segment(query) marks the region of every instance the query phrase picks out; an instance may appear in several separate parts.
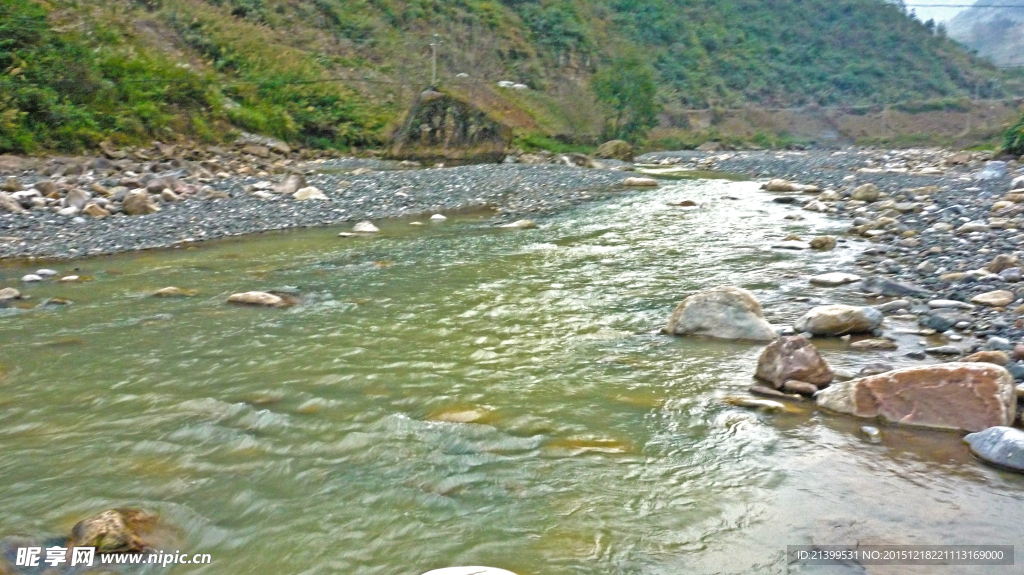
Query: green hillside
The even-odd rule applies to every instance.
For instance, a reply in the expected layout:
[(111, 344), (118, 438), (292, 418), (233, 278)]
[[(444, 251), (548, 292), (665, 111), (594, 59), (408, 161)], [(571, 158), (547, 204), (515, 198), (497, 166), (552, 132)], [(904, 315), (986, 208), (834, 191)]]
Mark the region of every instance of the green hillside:
[[(1002, 95), (1002, 73), (970, 55), (942, 35), (903, 14), (900, 8), (879, 0), (349, 0), (0, 0), (0, 152), (78, 151), (108, 140), (121, 144), (152, 139), (191, 138), (216, 141), (241, 128), (312, 146), (376, 146), (385, 141), (418, 91), (430, 83), (430, 42), (439, 39), (439, 82), (477, 102), (524, 134), (581, 140), (599, 135), (607, 108), (595, 97), (591, 79), (599, 72), (640, 56), (655, 69), (657, 106), (666, 110), (747, 105), (860, 104), (965, 97), (984, 82), (991, 97)], [(498, 79), (528, 84), (530, 91), (497, 89)]]

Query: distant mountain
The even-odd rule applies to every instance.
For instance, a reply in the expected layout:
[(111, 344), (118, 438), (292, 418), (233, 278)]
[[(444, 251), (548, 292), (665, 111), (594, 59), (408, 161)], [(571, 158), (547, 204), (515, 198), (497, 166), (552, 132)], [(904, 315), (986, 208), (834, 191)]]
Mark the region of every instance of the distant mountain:
[(1024, 3), (1019, 0), (978, 0), (974, 5), (960, 13), (949, 22), (948, 33), (954, 39), (977, 51), (979, 55), (989, 58), (999, 66), (1004, 67), (1024, 66)]

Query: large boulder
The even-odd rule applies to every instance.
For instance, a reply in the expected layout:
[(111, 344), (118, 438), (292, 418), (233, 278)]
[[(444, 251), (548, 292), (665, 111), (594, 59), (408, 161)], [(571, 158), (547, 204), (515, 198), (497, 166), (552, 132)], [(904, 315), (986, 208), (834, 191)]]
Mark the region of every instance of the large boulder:
[(276, 193), (284, 195), (293, 195), (307, 186), (305, 178), (300, 174), (293, 173), (286, 176), (281, 182), (274, 186), (273, 191)]
[(1004, 368), (988, 363), (953, 363), (905, 368), (835, 384), (816, 393), (817, 406), (834, 411), (866, 418), (878, 418), (890, 422), (931, 428), (970, 431), (980, 431), (989, 427), (1011, 425), (1016, 416), (1016, 396), (1013, 376)]
[(0, 192), (0, 211), (15, 213), (19, 213), (25, 211), (25, 208), (9, 194), (5, 192)]
[(97, 553), (140, 553), (152, 547), (148, 541), (157, 526), (157, 518), (141, 510), (132, 508), (121, 508), (107, 511), (79, 522), (72, 529), (68, 547), (95, 547)]
[(127, 215), (132, 216), (144, 215), (154, 213), (161, 210), (153, 201), (149, 193), (144, 190), (137, 190), (127, 195), (123, 202), (123, 210)]
[(878, 187), (874, 184), (868, 183), (855, 188), (851, 194), (851, 199), (859, 201), (869, 202), (873, 202), (879, 199), (880, 191)]
[(808, 332), (817, 336), (836, 336), (859, 333), (869, 333), (881, 326), (884, 316), (880, 311), (872, 307), (836, 304), (832, 305), (815, 307), (795, 322), (794, 329), (798, 332)]
[(596, 151), (595, 156), (604, 159), (613, 159), (625, 161), (632, 161), (634, 154), (634, 149), (629, 143), (621, 140), (613, 140), (603, 143)]
[(995, 426), (976, 433), (968, 434), (964, 439), (973, 454), (985, 462), (1020, 473), (1024, 473), (1024, 431), (1015, 428), (1003, 426)]
[(799, 335), (783, 337), (769, 344), (759, 358), (755, 376), (759, 379), (772, 383), (776, 389), (780, 389), (788, 380), (795, 380), (812, 384), (820, 389), (831, 383), (834, 378), (833, 371), (814, 345), (804, 337)]
[(721, 286), (701, 291), (685, 299), (673, 312), (664, 329), (666, 333), (677, 335), (699, 335), (723, 339), (770, 341), (778, 337), (776, 329), (764, 319), (762, 307), (752, 293), (744, 289), (730, 286)]

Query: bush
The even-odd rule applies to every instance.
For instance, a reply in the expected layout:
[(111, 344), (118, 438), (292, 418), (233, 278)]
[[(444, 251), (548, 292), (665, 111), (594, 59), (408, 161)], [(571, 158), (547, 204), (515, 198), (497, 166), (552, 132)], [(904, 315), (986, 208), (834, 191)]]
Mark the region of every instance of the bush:
[(1011, 127), (1006, 133), (1003, 147), (1006, 152), (1011, 154), (1024, 156), (1024, 115), (1013, 127)]

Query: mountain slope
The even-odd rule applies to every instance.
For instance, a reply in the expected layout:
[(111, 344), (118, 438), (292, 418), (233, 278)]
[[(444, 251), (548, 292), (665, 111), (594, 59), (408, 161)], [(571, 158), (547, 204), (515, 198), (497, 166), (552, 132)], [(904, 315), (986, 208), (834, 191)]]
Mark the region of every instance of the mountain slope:
[(979, 55), (989, 58), (999, 66), (1008, 67), (1024, 66), (1024, 5), (1016, 6), (1004, 0), (978, 0), (974, 6), (963, 11), (951, 20), (948, 26), (950, 36), (977, 51)]
[[(631, 54), (649, 60), (657, 70), (659, 102), (667, 109), (841, 104), (854, 105), (964, 97), (982, 81), (991, 87), (989, 96), (1001, 96), (1000, 72), (882, 0), (357, 0), (0, 0), (0, 151), (78, 150), (109, 139), (117, 143), (183, 137), (218, 140), (235, 127), (313, 146), (374, 146), (384, 142), (418, 92), (431, 83), (430, 44), (437, 41), (439, 82), (468, 100), (483, 103), (497, 118), (524, 134), (558, 136), (567, 141), (589, 141), (601, 131), (602, 111), (589, 85), (594, 73)], [(528, 84), (527, 91), (498, 89), (499, 79)]]

